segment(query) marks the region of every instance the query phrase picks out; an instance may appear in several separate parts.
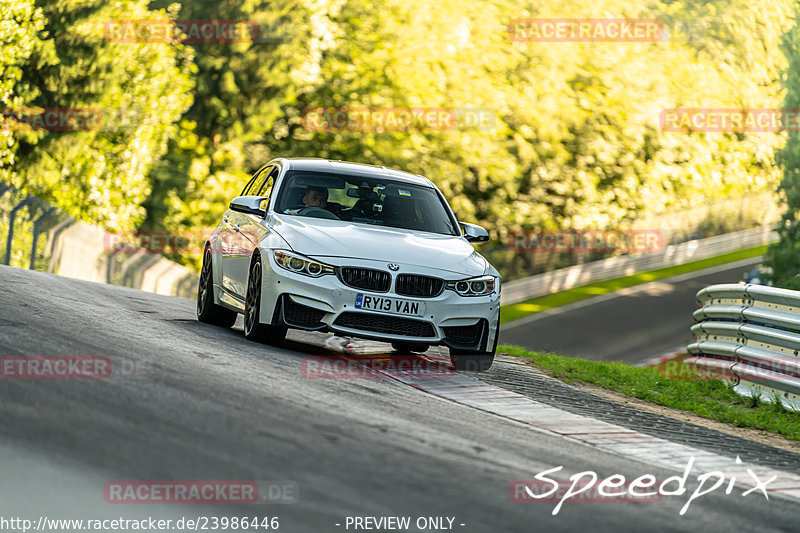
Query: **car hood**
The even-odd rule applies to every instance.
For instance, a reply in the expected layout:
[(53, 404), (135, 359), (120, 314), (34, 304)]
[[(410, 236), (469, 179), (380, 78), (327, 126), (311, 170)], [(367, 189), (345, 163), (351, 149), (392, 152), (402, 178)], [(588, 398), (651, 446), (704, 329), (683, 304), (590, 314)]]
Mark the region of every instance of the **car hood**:
[(297, 252), (330, 263), (337, 267), (341, 262), (332, 258), (348, 258), (373, 260), (438, 269), (469, 276), (485, 274), (487, 266), (486, 260), (476, 252), (471, 244), (460, 237), (354, 223), (343, 221), (274, 214), (272, 228)]

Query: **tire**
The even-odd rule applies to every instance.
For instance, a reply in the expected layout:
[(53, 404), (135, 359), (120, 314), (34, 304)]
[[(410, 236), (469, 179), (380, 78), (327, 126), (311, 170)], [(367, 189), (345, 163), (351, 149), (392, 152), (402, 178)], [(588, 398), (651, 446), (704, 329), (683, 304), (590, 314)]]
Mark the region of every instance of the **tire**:
[(227, 309), (215, 303), (213, 293), (213, 277), (211, 251), (209, 247), (206, 247), (198, 286), (197, 301), (197, 317), (199, 321), (227, 328), (232, 327), (236, 321), (238, 314), (237, 312)]
[(275, 326), (261, 323), (260, 318), (261, 291), (262, 279), (262, 267), (260, 255), (256, 253), (251, 261), (245, 305), (244, 326), (245, 337), (250, 340), (280, 347), (284, 340), (287, 332), (286, 326)]
[(496, 351), (497, 344), (499, 336), (499, 322), (495, 334), (495, 339), (491, 352), (486, 352), (450, 349), (450, 355), (451, 363), (457, 371), (471, 371), (482, 372), (486, 371), (492, 366)]
[(392, 342), (391, 344), (393, 349), (398, 352), (403, 353), (424, 353), (430, 348), (429, 344), (414, 343), (410, 343)]

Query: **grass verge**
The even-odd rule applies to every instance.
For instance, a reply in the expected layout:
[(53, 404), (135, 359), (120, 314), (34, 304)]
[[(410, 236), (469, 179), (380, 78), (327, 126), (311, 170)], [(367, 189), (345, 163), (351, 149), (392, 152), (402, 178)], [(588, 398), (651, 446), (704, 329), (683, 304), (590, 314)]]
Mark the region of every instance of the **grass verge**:
[(796, 441), (800, 441), (800, 414), (786, 409), (780, 403), (776, 404), (736, 395), (730, 383), (718, 380), (706, 380), (668, 379), (658, 367), (636, 367), (614, 362), (591, 361), (552, 354), (532, 352), (516, 346), (504, 345), (497, 349), (512, 356), (530, 358), (536, 366), (546, 373), (567, 383), (583, 382), (592, 384), (655, 404), (694, 413), (700, 416), (739, 427), (752, 428), (778, 433)]
[(500, 319), (501, 323), (509, 322), (525, 316), (568, 304), (588, 298), (616, 291), (625, 288), (657, 280), (745, 259), (761, 256), (765, 253), (767, 246), (759, 246), (689, 263), (641, 273), (565, 290), (511, 305), (502, 306)]

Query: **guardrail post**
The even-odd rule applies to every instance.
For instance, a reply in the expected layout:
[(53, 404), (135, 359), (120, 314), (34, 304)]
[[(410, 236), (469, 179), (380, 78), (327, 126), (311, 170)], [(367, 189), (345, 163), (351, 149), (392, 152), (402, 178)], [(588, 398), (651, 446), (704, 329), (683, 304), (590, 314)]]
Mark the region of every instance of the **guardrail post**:
[(50, 216), (51, 213), (57, 209), (54, 207), (50, 207), (39, 217), (34, 221), (33, 228), (31, 255), (29, 270), (35, 270), (35, 263), (37, 255), (37, 244), (38, 238), (40, 231), (40, 225), (41, 221)]
[(26, 196), (27, 197), (9, 212), (9, 226), (7, 238), (5, 260), (3, 264), (10, 265), (14, 226), (17, 211), (26, 206), (30, 202), (32, 197)]

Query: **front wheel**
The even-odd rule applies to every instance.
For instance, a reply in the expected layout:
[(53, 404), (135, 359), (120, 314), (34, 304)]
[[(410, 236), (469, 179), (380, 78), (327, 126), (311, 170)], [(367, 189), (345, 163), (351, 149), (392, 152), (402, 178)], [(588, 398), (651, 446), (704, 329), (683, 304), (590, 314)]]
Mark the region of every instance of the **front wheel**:
[(237, 319), (237, 313), (214, 303), (213, 290), (213, 277), (211, 252), (210, 248), (206, 248), (205, 252), (198, 286), (197, 301), (197, 317), (199, 321), (227, 328), (232, 327)]
[(260, 255), (256, 254), (251, 263), (248, 281), (248, 285), (245, 304), (245, 320), (244, 331), (246, 339), (277, 346), (281, 345), (286, 335), (288, 329), (284, 326), (275, 326), (261, 323), (260, 318), (260, 306), (262, 282), (262, 268)]

